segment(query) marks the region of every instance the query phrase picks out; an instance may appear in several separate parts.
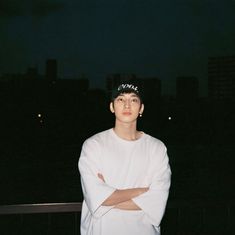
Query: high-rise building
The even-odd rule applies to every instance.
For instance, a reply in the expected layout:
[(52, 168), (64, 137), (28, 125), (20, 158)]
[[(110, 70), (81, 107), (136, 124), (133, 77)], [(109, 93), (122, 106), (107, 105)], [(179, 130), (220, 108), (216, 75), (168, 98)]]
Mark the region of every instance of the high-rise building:
[(144, 93), (143, 95), (145, 100), (149, 102), (153, 101), (157, 99), (160, 99), (161, 95), (161, 80), (159, 78), (153, 77), (148, 77), (146, 78), (142, 78), (140, 79), (140, 83)]
[(34, 80), (38, 78), (39, 77), (38, 70), (36, 67), (29, 67), (27, 71), (25, 76), (26, 76), (27, 79), (34, 79)]
[(54, 81), (57, 79), (57, 60), (53, 59), (48, 59), (46, 62), (46, 74), (45, 76), (47, 80)]
[(177, 100), (184, 101), (189, 101), (196, 100), (198, 97), (198, 86), (199, 88), (198, 80), (197, 78), (192, 76), (193, 77), (177, 77), (176, 82), (176, 96)]
[(208, 94), (210, 98), (219, 100), (228, 99), (235, 99), (235, 56), (221, 56), (219, 57), (210, 57), (208, 60)]

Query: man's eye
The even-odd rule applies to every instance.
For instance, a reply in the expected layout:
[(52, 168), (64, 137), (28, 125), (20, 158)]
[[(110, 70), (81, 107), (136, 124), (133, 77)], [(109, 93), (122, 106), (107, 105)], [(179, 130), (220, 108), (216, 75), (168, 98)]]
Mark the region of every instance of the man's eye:
[(138, 99), (134, 98), (135, 99), (132, 99), (133, 104), (134, 103), (138, 102)]
[(119, 102), (123, 102), (123, 97), (122, 99), (121, 97), (116, 100)]

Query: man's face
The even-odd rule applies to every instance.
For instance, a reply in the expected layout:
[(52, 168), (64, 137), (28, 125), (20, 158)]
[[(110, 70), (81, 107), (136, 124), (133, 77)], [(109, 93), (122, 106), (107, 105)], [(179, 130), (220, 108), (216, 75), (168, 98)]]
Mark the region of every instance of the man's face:
[(134, 93), (122, 93), (110, 104), (110, 108), (113, 113), (114, 111), (117, 120), (123, 122), (129, 123), (130, 122), (136, 121), (137, 118), (139, 114), (143, 112), (143, 105), (141, 102), (139, 97)]

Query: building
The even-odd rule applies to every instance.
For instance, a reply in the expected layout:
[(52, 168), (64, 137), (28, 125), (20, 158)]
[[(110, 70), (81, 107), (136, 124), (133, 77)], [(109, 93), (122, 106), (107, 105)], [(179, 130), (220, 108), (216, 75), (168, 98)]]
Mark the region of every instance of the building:
[(160, 100), (162, 94), (161, 93), (161, 80), (159, 78), (153, 77), (149, 77), (145, 78), (142, 78), (140, 79), (140, 83), (144, 93), (143, 96), (144, 96), (144, 100), (148, 102), (159, 100)]
[(57, 80), (57, 60), (53, 59), (48, 59), (46, 62), (46, 72), (45, 76), (46, 80), (54, 81)]
[(219, 57), (210, 57), (208, 60), (208, 92), (209, 98), (219, 100), (230, 99), (234, 99), (235, 97), (235, 56), (223, 56)]
[(34, 80), (39, 78), (39, 76), (38, 69), (35, 67), (29, 67), (27, 70), (26, 74), (25, 75), (26, 78), (29, 79), (33, 79)]
[(193, 77), (177, 77), (176, 82), (176, 96), (177, 100), (182, 101), (188, 101), (197, 100), (199, 95), (199, 85), (198, 80), (197, 78), (192, 76)]

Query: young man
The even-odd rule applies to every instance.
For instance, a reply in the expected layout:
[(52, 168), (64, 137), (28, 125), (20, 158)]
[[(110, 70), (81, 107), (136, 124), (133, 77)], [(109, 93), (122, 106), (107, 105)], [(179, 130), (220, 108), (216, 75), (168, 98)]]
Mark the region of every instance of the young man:
[(166, 148), (164, 144), (159, 140), (141, 131), (137, 131), (137, 122), (138, 116), (142, 116), (144, 109), (141, 94), (137, 86), (130, 84), (121, 84), (113, 93), (110, 105), (110, 111), (115, 114), (115, 127), (99, 133), (87, 139), (83, 145), (79, 162), (79, 169), (81, 176), (81, 180), (84, 197), (81, 220), (81, 235), (156, 235), (160, 234), (160, 223), (164, 213), (169, 192), (171, 173)]

